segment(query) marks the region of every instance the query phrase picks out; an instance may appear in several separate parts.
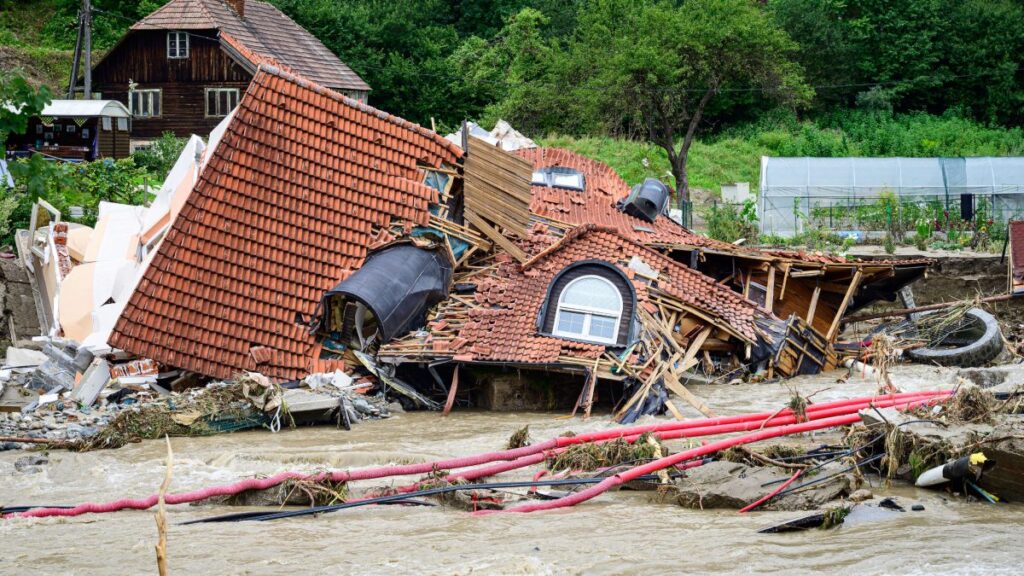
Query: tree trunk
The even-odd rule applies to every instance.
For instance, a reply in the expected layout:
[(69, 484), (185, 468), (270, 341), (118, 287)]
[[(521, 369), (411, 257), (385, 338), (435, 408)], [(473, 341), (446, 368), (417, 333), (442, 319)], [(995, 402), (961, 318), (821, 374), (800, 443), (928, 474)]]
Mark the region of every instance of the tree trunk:
[(672, 163), (672, 173), (676, 183), (676, 189), (679, 208), (683, 208), (684, 202), (688, 202), (690, 198), (689, 191), (689, 184), (687, 170), (687, 156), (688, 150), (684, 149), (677, 155)]

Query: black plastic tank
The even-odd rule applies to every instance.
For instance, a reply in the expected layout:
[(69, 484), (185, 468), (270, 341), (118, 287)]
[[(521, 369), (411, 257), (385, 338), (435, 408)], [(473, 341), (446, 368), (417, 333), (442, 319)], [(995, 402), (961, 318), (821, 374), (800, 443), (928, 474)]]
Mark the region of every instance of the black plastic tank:
[(657, 179), (648, 177), (644, 182), (633, 187), (631, 192), (623, 204), (622, 210), (628, 214), (652, 222), (665, 211), (670, 194), (668, 187)]

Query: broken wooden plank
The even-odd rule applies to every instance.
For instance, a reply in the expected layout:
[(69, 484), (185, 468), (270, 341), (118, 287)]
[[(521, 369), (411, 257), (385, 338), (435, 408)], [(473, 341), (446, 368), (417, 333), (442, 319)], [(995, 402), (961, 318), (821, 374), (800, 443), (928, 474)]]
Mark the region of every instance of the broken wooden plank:
[(685, 420), (685, 419), (681, 412), (675, 406), (670, 400), (666, 400), (665, 405), (666, 407), (676, 420), (681, 421)]
[(442, 417), (447, 417), (452, 409), (456, 395), (459, 381), (459, 364), (456, 364), (454, 370), (452, 378), (452, 382), (450, 386), (447, 399), (442, 413)]
[(526, 253), (507, 238), (493, 226), (476, 214), (468, 209), (466, 209), (463, 214), (468, 221), (479, 229), (490, 239), (500, 246), (517, 260), (522, 263), (528, 259)]
[(707, 417), (716, 417), (715, 412), (702, 400), (685, 388), (672, 371), (667, 371), (664, 375), (663, 381), (666, 387), (672, 392), (687, 402), (701, 413)]
[(821, 290), (820, 284), (816, 284), (815, 288), (812, 295), (806, 318), (806, 322), (810, 324), (813, 323), (814, 316), (816, 309)]
[(859, 286), (863, 273), (858, 269), (854, 275), (843, 299), (837, 311), (830, 328), (826, 335), (826, 340), (831, 343), (837, 335), (843, 317), (851, 299)]

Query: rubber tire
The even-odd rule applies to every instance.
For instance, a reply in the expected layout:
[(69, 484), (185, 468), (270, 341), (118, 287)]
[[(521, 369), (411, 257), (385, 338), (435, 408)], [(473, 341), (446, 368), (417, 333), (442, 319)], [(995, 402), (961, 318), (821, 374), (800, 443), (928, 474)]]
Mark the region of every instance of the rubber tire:
[(977, 367), (985, 365), (997, 357), (1003, 349), (1003, 338), (997, 321), (994, 316), (979, 308), (972, 308), (965, 313), (984, 325), (985, 330), (982, 336), (969, 343), (953, 348), (919, 348), (906, 351), (912, 361), (946, 366)]

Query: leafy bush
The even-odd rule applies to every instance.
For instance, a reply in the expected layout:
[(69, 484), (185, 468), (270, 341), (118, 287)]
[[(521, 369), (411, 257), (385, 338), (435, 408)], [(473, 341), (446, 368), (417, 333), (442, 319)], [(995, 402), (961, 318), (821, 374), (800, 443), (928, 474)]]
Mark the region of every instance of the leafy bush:
[[(9, 169), (16, 182), (15, 189), (3, 192), (6, 202), (0, 204), (0, 245), (12, 244), (13, 232), (19, 228), (26, 228), (30, 223), (32, 205), (41, 197), (66, 214), (71, 206), (81, 206), (85, 215), (77, 221), (90, 226), (95, 224), (98, 214), (99, 202), (104, 201), (138, 205), (146, 203), (149, 199), (143, 184), (148, 172), (136, 166), (131, 158), (114, 161), (109, 159), (77, 164), (52, 162), (35, 153), (32, 157), (11, 163)], [(14, 207), (10, 209), (10, 199), (14, 199)]]
[(726, 242), (733, 242), (743, 238), (752, 240), (758, 237), (756, 206), (753, 200), (748, 199), (741, 208), (735, 205), (715, 202), (702, 211), (702, 215), (705, 221), (706, 231), (709, 237)]
[(147, 147), (138, 150), (132, 154), (135, 165), (147, 171), (159, 180), (164, 179), (181, 153), (188, 140), (176, 137), (173, 132), (164, 132), (161, 137)]

